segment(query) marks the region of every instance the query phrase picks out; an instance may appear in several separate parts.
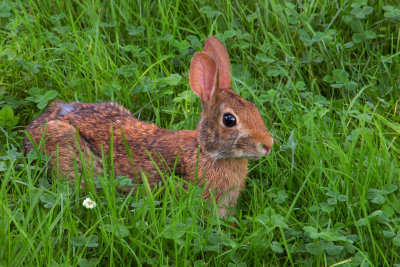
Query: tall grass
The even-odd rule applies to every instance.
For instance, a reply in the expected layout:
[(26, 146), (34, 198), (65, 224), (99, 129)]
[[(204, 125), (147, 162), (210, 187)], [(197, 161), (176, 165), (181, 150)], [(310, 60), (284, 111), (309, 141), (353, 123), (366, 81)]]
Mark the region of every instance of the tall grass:
[[(400, 253), (399, 136), (400, 7), (397, 1), (246, 1), (28, 1), (4, 1), (0, 2), (0, 243), (0, 266), (92, 266), (97, 265), (256, 266), (305, 266), (394, 266), (400, 263)], [(201, 200), (201, 189), (194, 185), (185, 186), (181, 178), (169, 173), (164, 173), (165, 185), (151, 190), (145, 184), (139, 187), (137, 194), (121, 195), (117, 188), (126, 184), (126, 180), (106, 174), (92, 179), (89, 171), (71, 188), (67, 181), (50, 172), (48, 157), (37, 152), (23, 157), (21, 148), (25, 126), (54, 100), (93, 102), (100, 101), (115, 101), (130, 109), (135, 116), (169, 129), (194, 129), (201, 113), (200, 103), (188, 86), (188, 71), (191, 55), (202, 48), (205, 38), (215, 34), (227, 47), (232, 63), (233, 87), (240, 95), (256, 104), (275, 139), (275, 145), (270, 156), (251, 163), (247, 185), (232, 217), (222, 221), (216, 214), (214, 206)], [(92, 198), (98, 206), (90, 211), (81, 205), (86, 196)], [(83, 178), (88, 186), (83, 191), (78, 184)]]

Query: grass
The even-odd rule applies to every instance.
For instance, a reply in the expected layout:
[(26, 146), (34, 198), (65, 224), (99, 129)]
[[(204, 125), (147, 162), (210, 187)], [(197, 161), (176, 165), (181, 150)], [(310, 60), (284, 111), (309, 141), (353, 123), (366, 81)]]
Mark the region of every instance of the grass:
[[(399, 125), (400, 72), (400, 36), (399, 32), (400, 7), (397, 1), (317, 1), (146, 1), (3, 1), (0, 5), (0, 266), (59, 266), (129, 265), (224, 266), (395, 266), (400, 263)], [(233, 86), (240, 95), (256, 104), (275, 140), (272, 155), (251, 163), (246, 187), (236, 208), (236, 215), (222, 221), (215, 214), (214, 207), (201, 199), (201, 189), (195, 186), (183, 187), (179, 177), (165, 173), (165, 186), (150, 191), (146, 185), (141, 186), (136, 195), (123, 196), (115, 188), (127, 181), (105, 175), (92, 179), (84, 177), (90, 186), (83, 192), (77, 185), (72, 188), (63, 180), (48, 174), (48, 158), (40, 154), (23, 155), (21, 150), (25, 126), (42, 112), (52, 100), (95, 102), (100, 101), (115, 101), (130, 109), (135, 116), (169, 129), (194, 129), (201, 112), (200, 102), (188, 87), (188, 68), (192, 54), (201, 49), (205, 38), (213, 34), (226, 44), (232, 62)], [(98, 207), (88, 210), (81, 205), (86, 196), (96, 201)]]

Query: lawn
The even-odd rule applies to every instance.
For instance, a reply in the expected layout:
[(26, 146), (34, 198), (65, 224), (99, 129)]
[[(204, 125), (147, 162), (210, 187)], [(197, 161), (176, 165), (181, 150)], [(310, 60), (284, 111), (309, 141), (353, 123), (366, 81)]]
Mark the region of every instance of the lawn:
[[(400, 193), (399, 188), (400, 122), (400, 4), (397, 0), (353, 1), (338, 0), (192, 1), (60, 1), (0, 0), (0, 266), (305, 266), (400, 266)], [(239, 94), (256, 105), (275, 141), (271, 154), (250, 163), (246, 188), (240, 198), (234, 215), (222, 220), (218, 217), (215, 205), (202, 200), (202, 188), (195, 185), (184, 186), (183, 180), (172, 173), (164, 173), (165, 185), (153, 189), (141, 184), (136, 194), (123, 195), (116, 188), (130, 184), (124, 177), (113, 177), (112, 172), (92, 178), (89, 171), (82, 177), (88, 186), (83, 190), (78, 185), (72, 186), (63, 178), (49, 171), (49, 157), (39, 152), (23, 155), (22, 149), (25, 127), (55, 100), (88, 102), (115, 101), (129, 109), (136, 117), (168, 129), (195, 129), (201, 113), (201, 102), (189, 88), (188, 74), (191, 56), (202, 49), (205, 38), (215, 35), (227, 47), (231, 62), (233, 88)], [(82, 205), (87, 196), (98, 204), (91, 210)], [(108, 171), (113, 169), (112, 162), (106, 162)]]

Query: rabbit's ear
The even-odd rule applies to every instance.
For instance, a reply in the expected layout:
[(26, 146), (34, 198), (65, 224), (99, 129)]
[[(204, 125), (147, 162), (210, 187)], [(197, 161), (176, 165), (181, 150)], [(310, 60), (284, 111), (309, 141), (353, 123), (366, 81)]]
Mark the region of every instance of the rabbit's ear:
[(216, 63), (214, 59), (206, 53), (202, 52), (196, 52), (192, 58), (191, 61), (189, 76), (189, 82), (192, 89), (200, 98), (203, 104), (208, 103), (216, 90), (218, 90), (218, 82), (217, 78), (218, 74), (218, 68)]
[(231, 73), (229, 56), (227, 51), (225, 47), (216, 37), (210, 36), (205, 42), (203, 52), (210, 54), (212, 58), (216, 61), (218, 67), (219, 73), (219, 89), (221, 90), (232, 89), (231, 78)]

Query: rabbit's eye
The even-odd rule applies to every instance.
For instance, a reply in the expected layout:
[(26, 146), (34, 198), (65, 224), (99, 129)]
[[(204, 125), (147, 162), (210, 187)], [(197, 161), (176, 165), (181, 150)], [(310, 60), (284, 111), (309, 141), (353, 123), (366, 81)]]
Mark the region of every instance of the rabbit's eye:
[(223, 116), (223, 124), (227, 127), (232, 127), (236, 125), (236, 120), (235, 116), (230, 113), (225, 113)]

